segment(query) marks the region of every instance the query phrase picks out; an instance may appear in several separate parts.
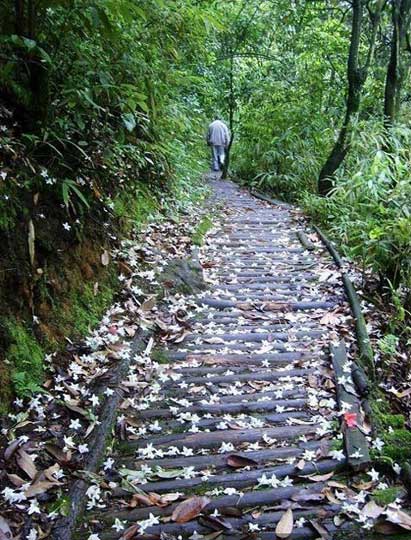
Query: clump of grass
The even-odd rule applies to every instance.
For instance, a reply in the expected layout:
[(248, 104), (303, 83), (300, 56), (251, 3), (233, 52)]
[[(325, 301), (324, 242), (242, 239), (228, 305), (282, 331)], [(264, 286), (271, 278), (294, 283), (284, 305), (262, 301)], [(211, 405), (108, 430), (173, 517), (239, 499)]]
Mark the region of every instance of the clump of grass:
[(204, 240), (207, 233), (213, 226), (213, 223), (209, 216), (205, 216), (200, 222), (197, 226), (192, 236), (192, 241), (194, 245), (201, 246), (204, 244)]

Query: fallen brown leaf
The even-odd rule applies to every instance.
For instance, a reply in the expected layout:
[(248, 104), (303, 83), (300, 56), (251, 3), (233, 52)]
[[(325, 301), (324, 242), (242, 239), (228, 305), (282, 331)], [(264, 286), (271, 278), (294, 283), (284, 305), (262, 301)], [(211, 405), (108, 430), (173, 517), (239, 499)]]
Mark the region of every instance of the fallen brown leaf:
[(16, 439), (9, 444), (4, 452), (4, 457), (6, 461), (10, 459), (14, 453), (18, 448), (20, 444), (20, 443), (19, 439)]
[(49, 454), (50, 454), (60, 462), (66, 463), (66, 462), (70, 461), (71, 457), (71, 452), (64, 452), (63, 450), (56, 446), (51, 444), (46, 444), (45, 448)]
[(17, 455), (17, 463), (20, 468), (33, 480), (37, 474), (37, 470), (33, 460), (32, 459), (29, 454), (26, 453), (23, 449), (19, 449)]
[(157, 298), (156, 295), (153, 295), (143, 302), (140, 307), (141, 310), (147, 312), (152, 310), (155, 306), (157, 302)]
[(295, 467), (295, 468), (299, 470), (303, 470), (305, 466), (305, 462), (302, 458), (301, 460), (299, 460)]
[(27, 499), (44, 493), (49, 489), (53, 487), (57, 487), (55, 486), (59, 484), (56, 482), (52, 482), (44, 480), (45, 481), (40, 481), (36, 482), (27, 488), (24, 493)]
[(198, 516), (204, 508), (209, 504), (210, 500), (209, 498), (202, 496), (194, 496), (180, 503), (175, 509), (172, 514), (172, 520), (178, 523), (185, 523)]
[(103, 266), (108, 266), (110, 261), (110, 255), (108, 251), (106, 250), (104, 250), (101, 256), (101, 262)]
[(371, 518), (376, 519), (384, 512), (384, 508), (376, 504), (375, 501), (371, 500), (362, 508), (361, 513), (366, 516)]
[(9, 480), (14, 486), (19, 487), (20, 487), (26, 483), (26, 481), (24, 480), (19, 476), (15, 474), (7, 474), (7, 476)]
[(406, 530), (411, 530), (411, 516), (407, 513), (403, 511), (393, 507), (389, 504), (387, 511), (386, 509), (387, 521), (388, 521), (397, 525)]
[(254, 460), (250, 458), (245, 457), (238, 455), (232, 454), (227, 457), (227, 465), (228, 465), (233, 468), (242, 468), (248, 466), (255, 466), (259, 464)]
[(293, 517), (293, 513), (291, 509), (288, 509), (283, 515), (277, 525), (275, 531), (276, 536), (281, 539), (288, 538), (292, 534), (294, 522)]
[(232, 524), (228, 521), (221, 517), (217, 517), (208, 515), (206, 516), (201, 516), (198, 522), (203, 525), (216, 531), (227, 530), (232, 530), (233, 528)]
[(326, 474), (320, 475), (315, 475), (304, 477), (314, 482), (324, 482), (330, 479), (334, 474), (334, 472), (331, 472)]

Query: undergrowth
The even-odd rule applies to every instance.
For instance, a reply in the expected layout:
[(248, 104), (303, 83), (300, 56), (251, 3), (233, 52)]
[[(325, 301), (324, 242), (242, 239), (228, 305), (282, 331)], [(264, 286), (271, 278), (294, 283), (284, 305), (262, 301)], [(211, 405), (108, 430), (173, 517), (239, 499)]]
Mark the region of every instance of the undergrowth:
[(206, 216), (200, 222), (197, 226), (193, 234), (192, 239), (194, 245), (198, 246), (202, 246), (204, 242), (207, 233), (213, 226), (213, 222), (210, 217)]

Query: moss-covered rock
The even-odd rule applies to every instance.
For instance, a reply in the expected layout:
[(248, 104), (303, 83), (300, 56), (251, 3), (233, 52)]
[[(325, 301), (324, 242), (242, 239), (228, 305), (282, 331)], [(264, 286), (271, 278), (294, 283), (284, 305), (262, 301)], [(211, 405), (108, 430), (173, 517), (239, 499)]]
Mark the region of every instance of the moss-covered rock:
[(178, 293), (190, 295), (203, 291), (206, 287), (203, 277), (202, 268), (198, 260), (198, 255), (195, 252), (190, 259), (178, 259), (174, 260), (167, 265), (160, 277), (160, 281), (163, 286), (168, 289)]

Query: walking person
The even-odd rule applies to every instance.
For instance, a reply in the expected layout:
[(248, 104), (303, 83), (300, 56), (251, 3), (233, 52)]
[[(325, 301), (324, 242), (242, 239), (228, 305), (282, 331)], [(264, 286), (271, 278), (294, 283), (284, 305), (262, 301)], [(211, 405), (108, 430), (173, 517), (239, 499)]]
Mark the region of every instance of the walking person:
[(220, 120), (217, 115), (214, 121), (209, 126), (207, 134), (207, 144), (211, 147), (212, 153), (212, 162), (211, 167), (213, 171), (217, 171), (222, 170), (226, 155), (226, 149), (228, 148), (230, 140), (230, 133), (228, 128), (225, 123)]

